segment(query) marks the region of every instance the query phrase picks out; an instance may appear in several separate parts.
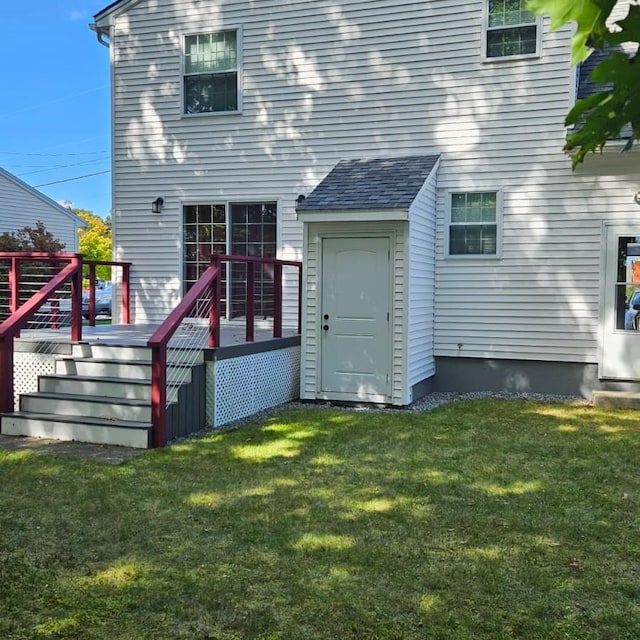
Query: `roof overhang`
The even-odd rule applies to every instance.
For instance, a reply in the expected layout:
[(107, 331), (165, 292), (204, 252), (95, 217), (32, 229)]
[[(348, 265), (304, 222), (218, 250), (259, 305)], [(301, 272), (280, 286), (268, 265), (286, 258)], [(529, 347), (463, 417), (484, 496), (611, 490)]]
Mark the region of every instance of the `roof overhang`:
[(320, 209), (297, 211), (297, 220), (308, 223), (319, 222), (378, 222), (401, 221), (409, 220), (409, 209), (403, 208), (401, 209), (386, 209), (372, 210), (368, 209), (334, 210), (318, 210)]
[(578, 176), (640, 176), (640, 141), (636, 141), (630, 150), (624, 151), (627, 141), (621, 140), (611, 140), (603, 147), (601, 151), (587, 154), (583, 162), (576, 166), (574, 172)]
[(114, 17), (127, 10), (141, 1), (142, 0), (116, 0), (97, 13), (94, 17), (96, 28), (96, 30), (111, 26), (111, 22)]

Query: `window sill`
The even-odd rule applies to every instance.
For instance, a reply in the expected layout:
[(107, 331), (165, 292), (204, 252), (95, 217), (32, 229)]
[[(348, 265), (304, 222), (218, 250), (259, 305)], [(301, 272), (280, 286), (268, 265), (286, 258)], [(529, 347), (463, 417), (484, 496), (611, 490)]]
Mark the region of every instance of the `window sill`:
[(211, 111), (195, 113), (182, 113), (180, 118), (186, 118), (190, 119), (192, 118), (215, 117), (220, 117), (238, 115), (242, 115), (242, 110), (236, 110), (234, 111)]
[(490, 63), (509, 62), (523, 60), (533, 60), (542, 58), (541, 53), (535, 53), (531, 54), (523, 54), (508, 56), (500, 56), (490, 57), (483, 55), (481, 61), (483, 63)]
[(465, 261), (472, 260), (480, 260), (484, 261), (491, 260), (497, 261), (501, 260), (501, 255), (497, 254), (459, 254), (461, 255), (453, 254), (445, 254), (445, 260), (450, 261), (450, 260), (454, 261), (461, 260)]

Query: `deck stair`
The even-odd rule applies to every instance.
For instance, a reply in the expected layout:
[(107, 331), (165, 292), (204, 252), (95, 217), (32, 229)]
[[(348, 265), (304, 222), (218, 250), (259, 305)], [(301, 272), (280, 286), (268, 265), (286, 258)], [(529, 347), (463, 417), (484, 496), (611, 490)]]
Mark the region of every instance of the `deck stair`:
[[(146, 347), (80, 343), (73, 345), (71, 355), (57, 359), (55, 374), (38, 377), (38, 391), (20, 395), (19, 411), (0, 416), (0, 430), (1, 434), (40, 437), (69, 441), (79, 441), (142, 448), (152, 447), (153, 437), (151, 419), (151, 351)], [(167, 370), (168, 417), (170, 440), (185, 435), (202, 427), (205, 421), (205, 368), (202, 349), (197, 352), (168, 350), (168, 361), (172, 364)]]
[(636, 391), (615, 391), (599, 390), (592, 393), (592, 404), (596, 407), (618, 408), (635, 409), (640, 409), (640, 393)]

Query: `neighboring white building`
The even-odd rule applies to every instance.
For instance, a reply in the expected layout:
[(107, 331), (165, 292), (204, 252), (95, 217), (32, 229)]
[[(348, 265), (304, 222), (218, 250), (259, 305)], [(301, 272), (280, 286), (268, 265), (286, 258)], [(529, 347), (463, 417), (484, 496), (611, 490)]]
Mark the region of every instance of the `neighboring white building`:
[(78, 230), (83, 228), (87, 225), (70, 210), (62, 206), (7, 171), (0, 167), (0, 233), (8, 232), (13, 233), (27, 226), (34, 227), (38, 221), (42, 222), (47, 230), (58, 240), (65, 244), (64, 251), (73, 253), (78, 251)]
[[(625, 297), (635, 287), (625, 277), (640, 233), (640, 207), (634, 197), (640, 188), (640, 153), (619, 154), (613, 144), (574, 173), (562, 149), (565, 137), (564, 117), (575, 99), (578, 78), (570, 63), (570, 28), (550, 34), (548, 21), (531, 16), (521, 3), (444, 0), (313, 0), (271, 1), (119, 0), (97, 14), (94, 28), (111, 53), (113, 118), (113, 220), (115, 259), (132, 261), (132, 306), (136, 322), (159, 321), (175, 304), (215, 251), (306, 260), (301, 393), (304, 398), (380, 400), (402, 405), (428, 389), (497, 389), (589, 394), (592, 389), (640, 381), (640, 332), (624, 329)], [(324, 280), (343, 238), (382, 238), (391, 258), (383, 301), (390, 309), (378, 319), (389, 324), (379, 334), (391, 345), (375, 360), (378, 383), (370, 388), (355, 374), (342, 384), (335, 373), (361, 366), (325, 347), (333, 328), (321, 301), (333, 284)], [(381, 196), (380, 208), (363, 201), (324, 209), (316, 189), (341, 161), (404, 160), (417, 157), (439, 158), (412, 202), (397, 207)], [(376, 190), (380, 177), (353, 177), (359, 193)], [(240, 274), (229, 286), (230, 301), (243, 282)], [(324, 187), (345, 186), (333, 176)], [(152, 203), (162, 198), (160, 213), (152, 213)]]

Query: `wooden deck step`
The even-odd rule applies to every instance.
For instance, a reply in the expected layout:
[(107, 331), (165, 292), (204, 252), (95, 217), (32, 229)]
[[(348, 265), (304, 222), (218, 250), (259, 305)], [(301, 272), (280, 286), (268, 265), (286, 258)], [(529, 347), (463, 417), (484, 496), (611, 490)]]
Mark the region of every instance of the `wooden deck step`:
[(82, 416), (59, 415), (38, 413), (21, 412), (2, 415), (2, 435), (28, 436), (70, 441), (89, 442), (99, 444), (116, 445), (137, 448), (148, 448), (152, 446), (152, 424), (126, 420), (109, 420), (101, 418), (89, 418)]

